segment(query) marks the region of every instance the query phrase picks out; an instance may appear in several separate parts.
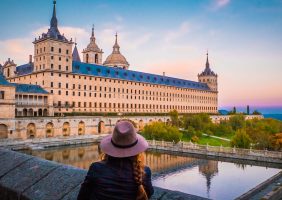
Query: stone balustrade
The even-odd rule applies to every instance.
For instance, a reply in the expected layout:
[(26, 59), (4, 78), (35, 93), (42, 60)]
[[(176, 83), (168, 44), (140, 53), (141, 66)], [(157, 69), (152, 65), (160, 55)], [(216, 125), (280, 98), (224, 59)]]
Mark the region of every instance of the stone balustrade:
[(282, 152), (278, 151), (257, 150), (251, 149), (247, 149), (227, 147), (217, 146), (201, 145), (195, 144), (191, 142), (180, 142), (178, 143), (161, 141), (149, 140), (150, 148), (151, 149), (163, 150), (168, 151), (174, 152), (185, 153), (202, 154), (212, 156), (232, 158), (238, 159), (255, 160), (255, 161), (270, 162), (282, 164)]

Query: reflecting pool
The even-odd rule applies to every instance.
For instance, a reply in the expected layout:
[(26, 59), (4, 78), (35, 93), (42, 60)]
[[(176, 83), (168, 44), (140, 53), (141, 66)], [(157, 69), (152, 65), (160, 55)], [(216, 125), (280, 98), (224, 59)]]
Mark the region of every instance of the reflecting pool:
[[(191, 157), (172, 155), (164, 153), (154, 152), (148, 151), (150, 152), (146, 152), (146, 164), (152, 169), (153, 175), (153, 185), (172, 190), (174, 190), (209, 198), (223, 200), (233, 199), (274, 175), (280, 171), (280, 169), (267, 167), (250, 165), (245, 162), (236, 163), (206, 159), (192, 156)], [(45, 159), (78, 167), (84, 169), (88, 169), (91, 163), (99, 160), (99, 151), (97, 143), (92, 145), (82, 146), (62, 147), (43, 150), (36, 150), (24, 152), (32, 155)]]

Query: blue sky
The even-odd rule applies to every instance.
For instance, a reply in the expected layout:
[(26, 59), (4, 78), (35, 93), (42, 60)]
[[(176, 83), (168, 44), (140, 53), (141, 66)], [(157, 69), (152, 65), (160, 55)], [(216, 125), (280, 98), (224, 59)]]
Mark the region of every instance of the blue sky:
[[(69, 38), (77, 38), (79, 51), (86, 47), (90, 36), (91, 26), (95, 23), (95, 32), (97, 43), (104, 51), (103, 60), (112, 50), (115, 32), (118, 32), (121, 51), (131, 65), (130, 69), (160, 74), (165, 71), (167, 75), (193, 80), (197, 80), (197, 74), (203, 70), (205, 62), (205, 55), (208, 48), (212, 68), (219, 76), (219, 106), (243, 106), (247, 104), (257, 106), (282, 106), (282, 0), (154, 0), (144, 0), (140, 1), (126, 0), (57, 0), (57, 15), (59, 22), (59, 30)], [(33, 53), (32, 41), (48, 28), (52, 10), (52, 0), (1, 0), (0, 15), (0, 62), (2, 63), (9, 57), (15, 60), (16, 64), (22, 64), (28, 61), (28, 55)]]

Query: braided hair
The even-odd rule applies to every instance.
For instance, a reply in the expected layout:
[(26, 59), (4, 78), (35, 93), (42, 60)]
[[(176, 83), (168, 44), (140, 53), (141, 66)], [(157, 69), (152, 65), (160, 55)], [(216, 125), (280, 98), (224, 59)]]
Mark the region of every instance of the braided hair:
[(142, 153), (135, 156), (134, 155), (133, 164), (133, 171), (134, 179), (138, 186), (137, 195), (136, 200), (148, 200), (148, 197), (144, 188), (143, 183), (143, 179), (145, 174), (144, 167), (144, 154)]

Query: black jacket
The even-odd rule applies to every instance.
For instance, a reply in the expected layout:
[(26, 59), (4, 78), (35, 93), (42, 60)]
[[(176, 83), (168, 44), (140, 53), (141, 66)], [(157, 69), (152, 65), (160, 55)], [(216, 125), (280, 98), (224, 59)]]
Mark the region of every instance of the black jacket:
[[(131, 158), (117, 158), (109, 157), (107, 161), (103, 161), (92, 163), (87, 174), (84, 181), (81, 186), (77, 200), (135, 200), (137, 195), (137, 189), (138, 187), (134, 179), (133, 174), (133, 170)], [(146, 191), (148, 198), (150, 198), (154, 191), (152, 186), (151, 179), (151, 171), (149, 167), (145, 167), (145, 176), (143, 181), (143, 185)]]

